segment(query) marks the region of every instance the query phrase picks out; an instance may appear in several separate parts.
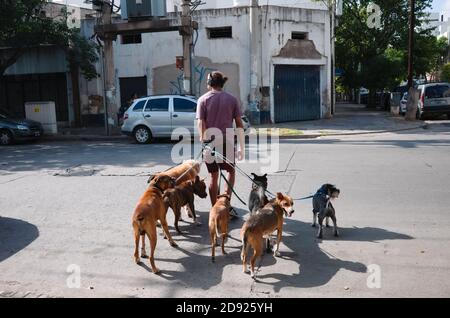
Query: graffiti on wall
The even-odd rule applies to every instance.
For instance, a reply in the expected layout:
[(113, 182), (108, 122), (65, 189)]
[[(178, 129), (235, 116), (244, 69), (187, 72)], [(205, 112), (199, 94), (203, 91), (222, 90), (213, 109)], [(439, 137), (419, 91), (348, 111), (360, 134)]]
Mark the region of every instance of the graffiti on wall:
[[(204, 66), (200, 61), (199, 63), (193, 67), (194, 89), (195, 89), (194, 93), (196, 96), (200, 96), (203, 88), (203, 83), (206, 79), (208, 74), (211, 72), (216, 71), (216, 69)], [(181, 71), (177, 76), (175, 80), (169, 82), (170, 84), (170, 94), (181, 94), (184, 92), (183, 85), (183, 74)]]

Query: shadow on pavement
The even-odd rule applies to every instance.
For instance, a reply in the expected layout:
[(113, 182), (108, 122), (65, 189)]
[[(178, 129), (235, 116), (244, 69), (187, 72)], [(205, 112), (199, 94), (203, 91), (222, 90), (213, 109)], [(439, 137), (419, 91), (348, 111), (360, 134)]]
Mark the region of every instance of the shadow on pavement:
[(257, 275), (257, 282), (259, 283), (273, 286), (275, 292), (279, 292), (284, 287), (306, 288), (320, 286), (324, 285), (329, 282), (338, 271), (342, 269), (359, 273), (364, 273), (368, 270), (363, 263), (339, 259), (321, 249), (319, 244), (322, 240), (365, 242), (376, 242), (386, 240), (408, 240), (413, 239), (413, 237), (379, 228), (368, 227), (360, 228), (340, 228), (340, 237), (333, 237), (332, 228), (326, 228), (324, 231), (324, 238), (321, 240), (316, 238), (317, 228), (312, 228), (310, 224), (290, 219), (286, 223), (284, 230), (283, 244), (289, 248), (292, 252), (284, 252), (281, 248), (281, 258), (295, 262), (299, 265), (298, 273), (274, 273), (264, 274), (267, 264), (271, 265), (276, 262), (274, 255), (266, 254), (262, 258), (260, 271)]
[(23, 249), (35, 240), (39, 235), (38, 228), (34, 225), (27, 222), (21, 220), (3, 217), (0, 217), (0, 262), (1, 262), (7, 259)]
[[(257, 283), (272, 286), (275, 292), (279, 292), (284, 287), (307, 288), (325, 285), (330, 281), (337, 272), (343, 269), (359, 273), (365, 273), (367, 269), (365, 264), (349, 260), (338, 259), (320, 248), (320, 240), (316, 238), (317, 228), (312, 228), (311, 224), (291, 219), (287, 219), (285, 224), (282, 242), (280, 247), (281, 259), (296, 263), (297, 270), (293, 273), (282, 272), (283, 266), (276, 269), (281, 272), (275, 273), (270, 273), (275, 269), (271, 267), (279, 262), (279, 258), (275, 258), (272, 254), (264, 254), (259, 261), (259, 269), (257, 275)], [(175, 234), (171, 228), (174, 239), (179, 243), (178, 251), (184, 253), (182, 257), (174, 258), (159, 258), (157, 253), (155, 258), (157, 265), (162, 270), (160, 277), (169, 281), (178, 282), (186, 288), (199, 288), (207, 290), (227, 280), (224, 276), (224, 268), (228, 265), (239, 265), (239, 275), (251, 285), (252, 281), (249, 275), (240, 272), (241, 261), (240, 257), (241, 247), (240, 237), (229, 238), (225, 248), (228, 255), (221, 255), (220, 247), (216, 247), (216, 263), (211, 262), (211, 251), (207, 220), (208, 212), (197, 212), (201, 217), (203, 224), (199, 226), (190, 225), (183, 228), (187, 232), (182, 235)], [(340, 228), (340, 237), (336, 238), (332, 235), (332, 229), (327, 227), (324, 231), (324, 240), (363, 242), (376, 242), (386, 240), (409, 240), (414, 238), (404, 234), (392, 232), (381, 228), (367, 227), (361, 228), (353, 227), (351, 228)], [(183, 267), (179, 270), (165, 270), (160, 262), (178, 263)], [(241, 228), (244, 221), (242, 218), (230, 222), (230, 231)], [(191, 242), (197, 245), (197, 249), (188, 249), (183, 246), (183, 242)], [(239, 215), (243, 216), (248, 212), (244, 210), (238, 210)], [(149, 272), (151, 271), (147, 264), (140, 265)], [(158, 245), (160, 244), (163, 237), (159, 236)], [(235, 231), (232, 236), (237, 236)]]

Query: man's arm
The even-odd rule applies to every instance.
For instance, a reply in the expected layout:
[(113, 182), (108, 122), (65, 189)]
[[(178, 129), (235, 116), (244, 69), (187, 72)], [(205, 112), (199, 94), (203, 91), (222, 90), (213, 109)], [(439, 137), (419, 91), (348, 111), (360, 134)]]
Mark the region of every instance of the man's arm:
[(197, 128), (198, 128), (199, 138), (200, 142), (203, 142), (206, 128), (205, 129), (205, 124), (203, 120), (202, 119), (198, 119)]
[(243, 159), (244, 154), (245, 150), (245, 144), (244, 129), (244, 125), (240, 116), (236, 116), (235, 118), (236, 128), (236, 132), (238, 140), (239, 145), (238, 152), (238, 159), (239, 161)]

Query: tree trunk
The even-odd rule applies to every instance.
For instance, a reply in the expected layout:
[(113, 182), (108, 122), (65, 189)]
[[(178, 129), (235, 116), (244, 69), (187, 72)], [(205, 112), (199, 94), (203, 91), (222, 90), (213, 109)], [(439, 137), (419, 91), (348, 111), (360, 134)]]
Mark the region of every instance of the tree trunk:
[(414, 121), (417, 119), (416, 117), (418, 105), (419, 97), (419, 90), (418, 90), (413, 87), (411, 87), (408, 92), (408, 98), (407, 105), (406, 109), (405, 120)]
[(74, 110), (74, 123), (75, 127), (80, 127), (82, 122), (81, 121), (81, 111), (80, 98), (79, 77), (79, 70), (77, 66), (71, 66), (70, 69), (71, 78), (72, 86), (72, 98)]

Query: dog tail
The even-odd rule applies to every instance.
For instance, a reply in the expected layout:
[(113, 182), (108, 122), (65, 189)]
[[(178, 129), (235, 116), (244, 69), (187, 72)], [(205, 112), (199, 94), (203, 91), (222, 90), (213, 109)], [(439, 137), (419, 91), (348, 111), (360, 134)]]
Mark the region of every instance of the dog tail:
[(241, 254), (241, 260), (245, 259), (244, 258), (244, 256), (247, 250), (248, 244), (248, 232), (249, 228), (248, 227), (244, 225), (246, 227), (243, 229), (242, 238), (242, 242), (243, 244)]
[(137, 219), (138, 227), (139, 227), (139, 231), (140, 235), (145, 235), (145, 231), (143, 229), (143, 224), (144, 218), (143, 216), (139, 216)]

